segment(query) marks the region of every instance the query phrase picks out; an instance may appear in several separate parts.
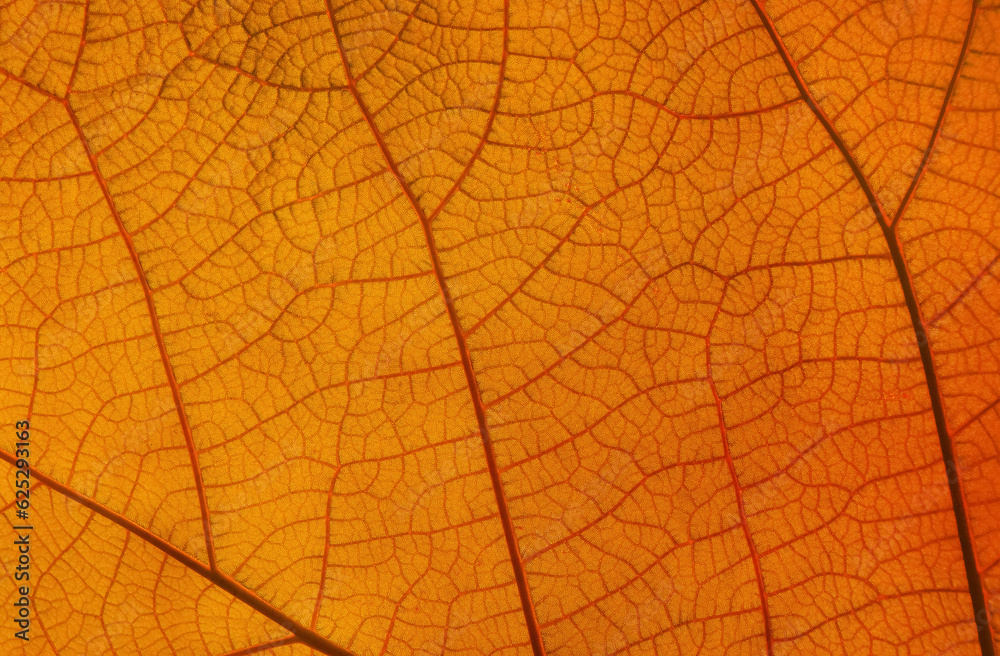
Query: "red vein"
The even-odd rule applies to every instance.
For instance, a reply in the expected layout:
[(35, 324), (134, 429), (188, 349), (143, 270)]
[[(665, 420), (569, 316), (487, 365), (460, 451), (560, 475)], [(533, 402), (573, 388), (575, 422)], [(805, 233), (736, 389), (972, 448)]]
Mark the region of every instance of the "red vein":
[(188, 51), (188, 56), (192, 58), (213, 66), (236, 73), (241, 76), (253, 81), (261, 85), (285, 91), (313, 94), (328, 93), (336, 91), (344, 91), (346, 88), (341, 85), (336, 85), (321, 87), (315, 87), (297, 86), (275, 82), (262, 78), (238, 66), (216, 61), (192, 51)]
[[(100, 610), (98, 616), (100, 617), (102, 628), (106, 636), (112, 635), (107, 626), (106, 614), (107, 604), (110, 595), (105, 595), (102, 601)], [(109, 580), (110, 582), (109, 590), (116, 583), (121, 566), (125, 559), (124, 557), (117, 559), (113, 572)], [(123, 553), (128, 550), (129, 541), (132, 536), (131, 533), (126, 532), (125, 539), (122, 548)], [(113, 642), (109, 640), (108, 645), (111, 650), (112, 656), (118, 656), (118, 652), (115, 648)], [(86, 523), (84, 529), (88, 528), (94, 515), (90, 514)]]
[(319, 588), (315, 605), (310, 624), (310, 629), (315, 630), (318, 620), (320, 610), (325, 589), (326, 578), (326, 573), (328, 562), (330, 540), (333, 491), (340, 471), (339, 467), (332, 477), (328, 492), (325, 517), (325, 527), (323, 551), (323, 555), (321, 563)]
[[(302, 644), (330, 656), (355, 656), (351, 652), (289, 618), (276, 608), (230, 577), (206, 565), (147, 529), (58, 481), (48, 475), (33, 469), (31, 476), (51, 489), (93, 511), (155, 547), (264, 616), (285, 628)], [(0, 459), (12, 465), (16, 463), (16, 457), (0, 449)]]
[[(0, 182), (7, 183), (32, 183), (36, 184), (41, 183), (56, 182), (83, 177), (90, 175), (88, 171), (84, 171), (79, 173), (75, 173), (59, 176), (31, 178), (17, 177), (0, 177)], [(36, 253), (59, 251), (66, 250), (63, 248), (56, 248), (45, 251), (36, 251)]]
[[(711, 371), (711, 345), (709, 337), (712, 331), (711, 327), (705, 339), (706, 349), (707, 381), (714, 400), (724, 453), (724, 457), (731, 479), (736, 499), (740, 523), (750, 554), (753, 563), (758, 591), (761, 602), (761, 612), (763, 619), (766, 648), (768, 656), (774, 656), (774, 640), (766, 588), (764, 582), (759, 552), (751, 535), (743, 498), (743, 488), (740, 483), (730, 449), (728, 433), (722, 406), (722, 400), (718, 393)], [(716, 312), (716, 319), (721, 310), (721, 306)], [(715, 320), (713, 317), (712, 325), (714, 328)]]
[(965, 297), (975, 289), (977, 285), (990, 271), (997, 262), (1000, 261), (1000, 254), (999, 254), (989, 263), (947, 307), (942, 310), (929, 321), (929, 325), (934, 326), (943, 317), (951, 313), (954, 308), (963, 301)]
[(470, 336), (485, 324), (489, 319), (495, 315), (518, 295), (537, 273), (542, 270), (568, 241), (579, 226), (588, 215), (593, 206), (587, 206), (566, 232), (546, 254), (518, 284), (515, 288), (510, 291), (502, 300), (497, 303), (487, 312), (471, 327), (465, 333), (466, 337)]
[[(613, 89), (593, 93), (587, 97), (539, 112), (539, 114), (548, 114), (561, 112), (585, 104), (592, 103), (595, 99), (607, 96), (614, 97), (621, 96), (628, 97), (652, 106), (669, 115), (682, 120), (692, 120), (715, 121), (754, 116), (759, 116), (791, 106), (801, 101), (798, 97), (790, 99), (768, 106), (755, 109), (714, 114), (706, 114), (684, 113), (670, 108), (663, 103), (636, 92), (628, 90)], [(515, 117), (524, 116), (524, 114), (512, 112), (497, 112), (501, 115)]]
[[(947, 426), (943, 402), (925, 323), (922, 317), (915, 290), (895, 227), (900, 214), (890, 223), (871, 185), (847, 146), (828, 118), (812, 96), (797, 66), (759, 0), (750, 0), (803, 98), (842, 154), (867, 198), (882, 230), (895, 266), (914, 331), (923, 366), (944, 463), (948, 473), (948, 483), (968, 584), (982, 656), (996, 656), (984, 586), (973, 542), (962, 478), (954, 470), (956, 462), (954, 443)], [(932, 138), (936, 139), (968, 48), (978, 7), (978, 0), (974, 0), (965, 41)], [(923, 172), (934, 144), (933, 140), (910, 188), (914, 188)], [(912, 193), (908, 190), (907, 203)]]
[(0, 67), (0, 73), (7, 78), (24, 86), (40, 94), (58, 102), (63, 99), (51, 92), (50, 92), (35, 84), (30, 82), (5, 68)]
[(998, 398), (984, 408), (975, 415), (970, 418), (961, 426), (955, 430), (955, 434), (959, 434), (965, 430), (974, 423), (978, 421), (999, 404), (1000, 404), (1000, 398)]
[(180, 395), (180, 391), (169, 360), (150, 289), (133, 242), (116, 207), (109, 190), (80, 125), (66, 98), (59, 101), (65, 108), (91, 166), (93, 173), (128, 251), (141, 286), (159, 353), (170, 388), (188, 451), (199, 502), (206, 547), (210, 569), (216, 570), (215, 552), (210, 523), (209, 510), (200, 468), (191, 430)]
[(498, 82), (493, 101), (482, 136), (462, 171), (457, 177), (449, 190), (431, 213), (427, 217), (426, 221), (430, 223), (436, 218), (459, 188), (475, 163), (479, 158), (483, 148), (486, 144), (499, 108), (508, 55), (508, 39), (509, 11), (508, 2), (505, 0), (504, 9), (504, 15), (503, 48), (499, 65)]
[(903, 215), (921, 180), (935, 148), (952, 98), (971, 43), (975, 18), (978, 8), (978, 0), (974, 0), (970, 17), (968, 22), (967, 29), (957, 61), (930, 138), (922, 159), (908, 189), (903, 198), (890, 225), (894, 228)]
[[(545, 656), (538, 621), (528, 587), (527, 580), (496, 459), (480, 391), (471, 362), (471, 357), (450, 291), (446, 281), (430, 222), (401, 173), (380, 131), (375, 124), (374, 118), (357, 89), (356, 81), (349, 68), (331, 0), (326, 0), (328, 13), (347, 81), (347, 85), (387, 164), (406, 196), (422, 227), (440, 292), (444, 301), (456, 340), (477, 420), (492, 485), (532, 648), (535, 656)], [(509, 2), (505, 0), (503, 37), (505, 61), (508, 41), (509, 17)], [(496, 98), (498, 99), (505, 70), (501, 67)]]
[(70, 74), (67, 81), (64, 97), (68, 97), (71, 93), (74, 81), (79, 69), (79, 65), (82, 59), (83, 51), (87, 41), (87, 35), (90, 13), (90, 0), (84, 1), (84, 12), (81, 29), (81, 36), (77, 51)]
[(367, 67), (360, 74), (356, 76), (356, 79), (363, 79), (388, 56), (399, 42), (402, 35), (407, 29), (415, 14), (420, 7), (423, 0), (418, 0), (414, 4), (407, 17), (394, 37), (391, 43), (386, 46), (381, 54)]

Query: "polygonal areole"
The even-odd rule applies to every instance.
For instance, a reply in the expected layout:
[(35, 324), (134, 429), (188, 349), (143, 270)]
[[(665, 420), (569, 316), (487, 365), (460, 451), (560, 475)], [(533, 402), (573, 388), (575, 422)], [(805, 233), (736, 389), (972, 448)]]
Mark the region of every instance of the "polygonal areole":
[(4, 609), (29, 598), (28, 642), (4, 624), (0, 652), (29, 654), (410, 654), (937, 653), (994, 655), (1000, 640), (1000, 354), (998, 350), (1000, 18), (997, 4), (972, 0), (853, 2), (583, 2), (560, 0), (51, 2), (16, 1), (0, 10), (0, 151), (3, 462), (4, 545), (30, 534), (28, 563), (10, 546), (1, 561), (12, 585), (0, 588)]

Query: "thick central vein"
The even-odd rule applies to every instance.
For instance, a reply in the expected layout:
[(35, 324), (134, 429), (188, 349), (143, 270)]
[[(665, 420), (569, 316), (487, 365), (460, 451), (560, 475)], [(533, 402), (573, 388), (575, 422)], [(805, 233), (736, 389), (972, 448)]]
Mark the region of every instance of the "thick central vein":
[(751, 0), (755, 9), (800, 93), (841, 153), (868, 200), (886, 240), (899, 280), (910, 317), (923, 366), (942, 455), (947, 472), (948, 483), (968, 584), (979, 641), (983, 656), (996, 656), (986, 601), (986, 593), (973, 542), (962, 478), (955, 474), (956, 460), (954, 442), (947, 426), (943, 401), (925, 322), (916, 298), (916, 293), (897, 232), (897, 224), (929, 160), (930, 150), (934, 147), (970, 43), (979, 0), (974, 0), (963, 45), (928, 148), (896, 217), (890, 221), (865, 174), (842, 138), (810, 92), (796, 64), (759, 0)]

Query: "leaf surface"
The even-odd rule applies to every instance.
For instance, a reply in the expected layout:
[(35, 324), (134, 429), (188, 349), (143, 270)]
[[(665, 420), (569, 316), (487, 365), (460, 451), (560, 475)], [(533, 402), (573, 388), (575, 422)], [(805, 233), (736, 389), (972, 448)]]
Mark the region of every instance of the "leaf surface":
[[(669, 3), (508, 0), (433, 2), (32, 2), (16, 0), (0, 9), (0, 158), (3, 432), (0, 469), (14, 482), (14, 421), (31, 419), (34, 638), (0, 635), (4, 654), (640, 654), (937, 653), (994, 655), (1000, 643), (1000, 222), (1000, 6), (968, 1)], [(13, 486), (2, 486), (5, 545), (14, 540)]]

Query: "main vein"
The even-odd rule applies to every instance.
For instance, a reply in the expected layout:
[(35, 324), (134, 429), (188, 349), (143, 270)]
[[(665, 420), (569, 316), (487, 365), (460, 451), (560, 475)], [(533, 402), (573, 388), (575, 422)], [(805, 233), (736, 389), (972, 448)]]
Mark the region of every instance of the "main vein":
[(996, 656), (986, 601), (986, 594), (973, 542), (962, 478), (957, 474), (954, 442), (947, 426), (943, 400), (925, 322), (922, 317), (915, 290), (898, 235), (897, 225), (930, 159), (930, 151), (934, 148), (970, 44), (979, 1), (974, 0), (964, 41), (928, 147), (895, 218), (890, 221), (865, 174), (842, 138), (810, 92), (796, 64), (759, 0), (750, 0), (804, 100), (840, 151), (868, 200), (886, 240), (899, 280), (910, 317), (924, 370), (937, 432), (945, 466), (948, 472), (948, 483), (968, 584), (979, 641), (983, 656)]
[[(436, 278), (455, 337), (475, 413), (507, 547), (534, 656), (545, 656), (538, 621), (528, 587), (527, 579), (495, 455), (485, 411), (466, 340), (440, 259), (430, 220), (439, 213), (443, 205), (455, 192), (485, 143), (485, 134), (462, 173), (430, 217), (424, 212), (408, 183), (402, 175), (367, 105), (358, 90), (356, 80), (349, 67), (331, 0), (326, 0), (327, 9), (341, 59), (348, 88), (373, 136), (389, 169), (407, 198), (422, 228)], [(509, 1), (504, 1), (503, 50), (494, 102), (486, 128), (487, 133), (491, 125), (499, 102), (507, 55), (509, 16)]]

